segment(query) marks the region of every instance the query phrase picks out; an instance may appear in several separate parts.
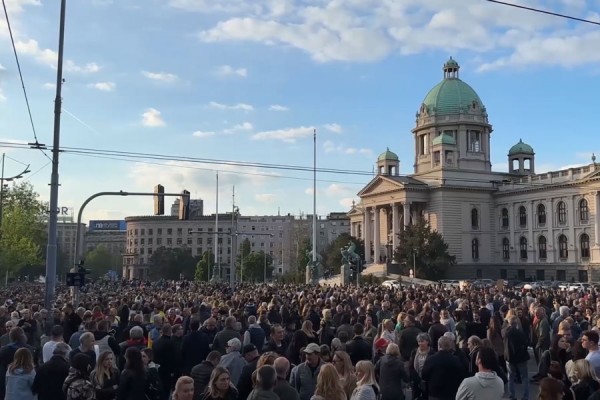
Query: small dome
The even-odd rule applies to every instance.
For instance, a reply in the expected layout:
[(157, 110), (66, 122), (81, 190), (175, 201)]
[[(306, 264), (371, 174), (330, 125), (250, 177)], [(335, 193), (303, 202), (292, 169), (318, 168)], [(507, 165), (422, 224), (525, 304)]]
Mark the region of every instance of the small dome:
[(535, 154), (533, 148), (529, 145), (525, 143), (520, 139), (518, 143), (511, 147), (508, 154), (510, 156), (520, 154), (530, 155), (534, 155)]
[(397, 155), (393, 152), (388, 149), (390, 148), (387, 148), (387, 150), (379, 155), (378, 160), (378, 161), (382, 161), (386, 160), (391, 161), (399, 161), (399, 159)]
[(429, 91), (422, 103), (421, 113), (425, 110), (430, 115), (446, 115), (466, 113), (470, 112), (485, 113), (485, 108), (480, 98), (473, 88), (459, 78), (458, 75), (459, 65), (454, 59), (450, 58), (444, 65), (444, 79)]
[(456, 141), (454, 137), (451, 135), (444, 133), (432, 139), (432, 145), (456, 145)]

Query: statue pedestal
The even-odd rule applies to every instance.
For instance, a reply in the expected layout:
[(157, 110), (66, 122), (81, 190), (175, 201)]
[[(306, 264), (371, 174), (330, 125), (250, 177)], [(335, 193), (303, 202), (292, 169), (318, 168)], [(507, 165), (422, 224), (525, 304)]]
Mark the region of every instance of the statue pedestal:
[(351, 282), (349, 282), (350, 274), (350, 267), (348, 264), (344, 264), (341, 266), (340, 273), (340, 285), (343, 286), (347, 285)]

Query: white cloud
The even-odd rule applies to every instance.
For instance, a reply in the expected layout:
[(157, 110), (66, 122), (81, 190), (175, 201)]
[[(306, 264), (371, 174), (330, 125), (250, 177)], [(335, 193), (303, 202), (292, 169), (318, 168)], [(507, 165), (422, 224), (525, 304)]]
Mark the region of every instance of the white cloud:
[(167, 83), (172, 83), (178, 80), (179, 79), (177, 75), (172, 73), (162, 72), (157, 72), (141, 71), (142, 75), (147, 78), (152, 80), (159, 81)]
[(229, 105), (212, 101), (207, 105), (212, 108), (224, 110), (234, 110), (253, 111), (254, 107), (251, 105), (244, 103), (238, 103), (233, 105)]
[(49, 90), (53, 90), (56, 89), (56, 84), (47, 82), (42, 85), (43, 89)]
[(228, 76), (235, 76), (244, 78), (247, 77), (247, 69), (245, 68), (234, 68), (229, 65), (222, 65), (217, 68), (216, 73), (221, 76), (227, 77)]
[(347, 198), (343, 198), (339, 201), (339, 205), (340, 205), (346, 209), (351, 209), (353, 205), (354, 202), (355, 204), (355, 198), (351, 197), (345, 197)]
[[(33, 57), (36, 61), (54, 68), (56, 68), (58, 57), (57, 53), (53, 50), (49, 49), (42, 49), (37, 41), (33, 39), (29, 39), (27, 40), (18, 40), (15, 42), (15, 46), (19, 54), (24, 54)], [(101, 68), (97, 63), (90, 63), (83, 65), (79, 65), (71, 60), (66, 60), (63, 64), (63, 68), (65, 72), (84, 73), (97, 73)]]
[(259, 132), (251, 136), (253, 140), (279, 140), (288, 143), (295, 143), (299, 139), (312, 136), (314, 132), (315, 127), (306, 127), (303, 126), (295, 128), (290, 128), (275, 130)]
[(287, 111), (290, 109), (287, 107), (282, 105), (276, 104), (272, 104), (274, 105), (270, 105), (269, 108), (270, 111)]
[(324, 127), (327, 130), (333, 133), (338, 133), (336, 134), (342, 133), (342, 126), (336, 123), (331, 123), (329, 124), (325, 124)]
[(328, 140), (323, 143), (323, 148), (326, 153), (336, 153), (348, 155), (362, 154), (371, 157), (373, 153), (371, 149), (363, 148), (347, 147), (341, 144), (337, 144), (332, 141)]
[(257, 194), (256, 193), (255, 198), (259, 203), (268, 204), (273, 204), (277, 202), (277, 197), (275, 194), (267, 193), (263, 193), (261, 194)]
[(203, 138), (210, 137), (215, 135), (215, 132), (211, 131), (202, 131), (198, 130), (200, 131), (194, 131), (192, 135), (196, 137)]
[(3, 102), (7, 100), (7, 99), (3, 92), (3, 90), (0, 86), (0, 102)]
[(93, 83), (86, 85), (90, 88), (96, 89), (97, 90), (109, 92), (114, 90), (116, 86), (116, 84), (112, 82), (96, 82), (98, 83)]
[(248, 122), (243, 122), (243, 123), (233, 126), (232, 128), (226, 129), (222, 132), (225, 134), (231, 134), (243, 131), (250, 131), (254, 129), (252, 123)]
[(0, 71), (6, 71), (6, 69), (1, 63), (0, 66)]
[(162, 127), (166, 125), (165, 121), (161, 118), (161, 112), (154, 108), (148, 108), (142, 115), (142, 120), (141, 122), (143, 126), (150, 127)]

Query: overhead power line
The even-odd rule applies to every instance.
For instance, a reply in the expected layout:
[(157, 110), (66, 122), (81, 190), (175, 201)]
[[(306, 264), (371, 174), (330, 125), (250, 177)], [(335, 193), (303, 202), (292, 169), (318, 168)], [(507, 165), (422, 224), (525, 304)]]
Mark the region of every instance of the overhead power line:
[(535, 8), (507, 2), (496, 0), (485, 0), (489, 2), (521, 9), (543, 14), (549, 15), (557, 17), (576, 21), (595, 25), (600, 26), (600, 22), (568, 15), (541, 9)]

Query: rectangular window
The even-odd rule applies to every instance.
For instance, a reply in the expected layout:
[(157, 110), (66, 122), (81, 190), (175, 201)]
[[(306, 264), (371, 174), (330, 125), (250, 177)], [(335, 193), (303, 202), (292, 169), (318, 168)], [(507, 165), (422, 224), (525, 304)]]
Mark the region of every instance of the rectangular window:
[(158, 246), (162, 245), (162, 238), (159, 237), (159, 239), (158, 237), (156, 243)]
[(153, 238), (148, 238), (148, 245), (152, 245), (153, 243)]
[(162, 228), (157, 228), (157, 233), (158, 235), (162, 235)]
[(193, 241), (194, 240), (190, 237), (188, 237), (187, 240), (187, 245), (192, 245)]
[(147, 255), (152, 255), (153, 251), (152, 247), (151, 249), (150, 247), (147, 252), (149, 254)]
[(151, 228), (149, 229), (148, 230), (148, 235), (153, 235), (153, 229)]
[(181, 228), (177, 228), (177, 235), (180, 236), (182, 235), (183, 229)]
[(197, 238), (197, 245), (202, 245), (203, 243), (203, 238)]
[(141, 234), (142, 236), (145, 235), (145, 229), (141, 229)]
[(140, 239), (140, 244), (143, 245), (145, 244), (145, 239), (143, 238)]
[(478, 153), (482, 151), (481, 146), (481, 133), (480, 131), (472, 130), (473, 131), (469, 131), (469, 146), (468, 148), (470, 152), (473, 152)]
[(178, 245), (182, 245), (182, 238), (177, 238), (176, 244)]
[(171, 246), (172, 244), (172, 238), (167, 238), (167, 246)]
[(173, 230), (171, 229), (173, 228), (167, 228), (167, 235), (172, 235)]
[(424, 155), (428, 154), (428, 136), (429, 135), (425, 134), (424, 135), (420, 135), (418, 138), (419, 151), (419, 155)]
[(559, 281), (566, 281), (566, 270), (557, 270), (556, 273), (556, 280)]
[(507, 279), (508, 274), (507, 273), (507, 269), (500, 269), (500, 278), (503, 279)]

